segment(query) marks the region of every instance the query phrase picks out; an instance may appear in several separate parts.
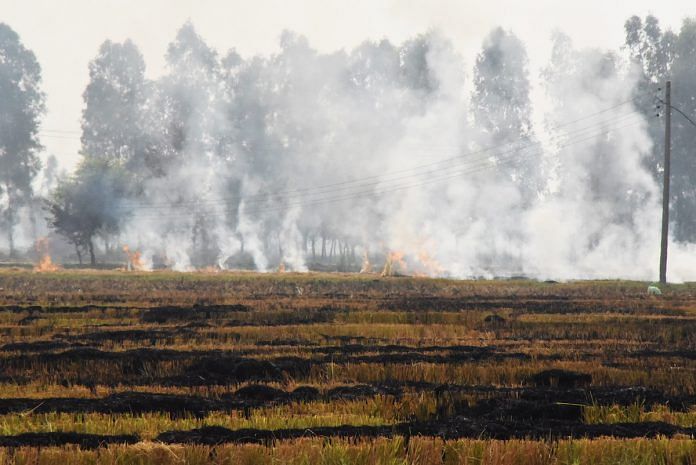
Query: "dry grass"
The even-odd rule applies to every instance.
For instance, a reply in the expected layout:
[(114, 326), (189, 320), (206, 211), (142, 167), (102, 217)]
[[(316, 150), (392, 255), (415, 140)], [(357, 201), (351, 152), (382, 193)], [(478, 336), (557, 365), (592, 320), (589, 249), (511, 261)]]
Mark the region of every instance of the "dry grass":
[[(0, 318), (0, 398), (99, 397), (126, 391), (191, 395), (214, 398), (232, 393), (246, 382), (231, 382), (218, 385), (180, 385), (170, 381), (191, 372), (202, 358), (194, 352), (220, 351), (262, 361), (292, 356), (313, 361), (312, 370), (268, 385), (289, 391), (300, 385), (312, 385), (323, 392), (342, 384), (446, 383), (492, 387), (529, 387), (532, 374), (552, 367), (591, 374), (593, 386), (645, 386), (676, 395), (696, 395), (696, 360), (689, 354), (696, 350), (696, 284), (670, 286), (660, 299), (646, 296), (646, 283), (608, 281), (552, 284), (527, 281), (462, 281), (328, 274), (173, 273), (126, 273), (113, 271), (37, 273), (0, 270), (0, 306)], [(272, 447), (250, 445), (168, 446), (151, 442), (84, 451), (74, 447), (0, 449), (0, 463), (141, 464), (195, 463), (290, 464), (696, 464), (696, 444), (688, 438), (621, 440), (613, 439), (549, 441), (443, 440), (413, 437), (406, 445), (404, 438), (335, 440), (308, 439), (279, 442)], [(398, 397), (381, 395), (353, 400), (322, 400), (257, 407), (248, 412), (234, 411), (211, 412), (202, 417), (173, 418), (164, 411), (145, 414), (55, 413), (23, 413), (0, 415), (0, 434), (58, 431), (74, 431), (101, 434), (134, 433), (149, 441), (162, 431), (216, 425), (237, 428), (277, 429), (343, 425), (387, 425), (403, 421), (432, 419), (449, 412), (429, 389), (413, 389)], [(696, 426), (696, 410), (681, 412), (662, 405), (648, 409), (636, 406), (589, 405), (584, 408), (585, 423), (662, 421), (686, 427)], [(171, 305), (188, 312), (195, 305), (240, 304), (248, 308), (206, 320), (176, 320), (154, 323), (143, 320), (151, 307)], [(190, 354), (172, 359), (132, 360), (108, 355), (91, 359), (52, 357), (81, 344), (115, 355), (142, 348)], [(457, 345), (483, 348), (496, 355), (476, 360), (456, 359)], [(1, 349), (7, 343), (64, 342), (56, 349)], [(391, 353), (404, 354), (405, 361), (385, 361), (378, 358)], [(462, 394), (456, 401), (474, 404), (478, 396)], [(489, 315), (501, 316), (503, 323), (486, 323)], [(368, 363), (352, 357), (376, 357)], [(440, 361), (422, 361), (424, 357), (441, 357)], [(139, 332), (121, 337), (119, 332)]]
[(449, 441), (413, 438), (407, 446), (401, 438), (367, 441), (339, 440), (330, 441), (307, 439), (279, 443), (272, 447), (252, 445), (194, 446), (170, 446), (146, 442), (133, 446), (113, 446), (97, 450), (80, 450), (76, 448), (26, 448), (0, 450), (0, 464), (52, 465), (59, 463), (68, 463), (72, 465), (91, 465), (97, 463), (107, 465), (216, 465), (229, 464), (252, 465), (426, 465), (672, 465), (686, 465), (696, 463), (696, 442), (689, 439), (640, 439), (623, 441), (608, 439), (549, 442), (517, 440), (513, 441), (491, 441), (471, 440)]

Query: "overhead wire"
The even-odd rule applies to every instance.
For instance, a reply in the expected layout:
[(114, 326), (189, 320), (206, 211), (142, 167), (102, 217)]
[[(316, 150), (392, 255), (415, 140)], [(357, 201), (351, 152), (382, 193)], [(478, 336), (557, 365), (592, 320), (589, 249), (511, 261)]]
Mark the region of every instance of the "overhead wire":
[[(536, 141), (498, 153), (487, 154), (482, 157), (462, 160), (456, 163), (426, 171), (421, 171), (411, 174), (391, 178), (387, 175), (370, 177), (376, 181), (366, 182), (368, 178), (356, 180), (353, 184), (339, 183), (327, 185), (317, 189), (306, 188), (293, 191), (287, 191), (287, 195), (282, 195), (283, 199), (316, 195), (372, 186), (377, 186), (406, 179), (417, 178), (438, 173), (442, 171), (451, 170), (464, 163), (482, 161), (495, 161), (495, 157), (515, 152), (539, 145), (551, 144), (561, 140), (568, 136), (577, 136), (590, 131), (594, 131), (598, 128), (597, 124), (582, 128), (562, 134), (556, 135), (546, 140)], [(213, 206), (223, 204), (232, 203), (243, 200), (248, 203), (262, 203), (282, 196), (278, 194), (260, 194), (248, 196), (239, 196), (232, 198), (225, 198), (180, 202), (174, 205), (179, 207), (188, 205), (199, 206)], [(162, 204), (157, 205), (145, 203), (140, 205), (131, 203), (124, 203), (123, 206), (145, 210), (170, 209), (174, 204)], [(622, 115), (613, 121), (616, 122), (638, 117), (636, 113)], [(600, 128), (605, 126), (600, 124)]]
[[(384, 194), (426, 185), (460, 177), (467, 174), (472, 174), (487, 169), (495, 168), (501, 164), (507, 164), (537, 154), (544, 154), (543, 150), (518, 157), (514, 154), (504, 158), (500, 158), (493, 162), (489, 160), (479, 160), (479, 164), (473, 164), (465, 169), (454, 173), (450, 173), (415, 184), (401, 184), (376, 190), (372, 189), (365, 191), (354, 192), (338, 196), (317, 199), (274, 206), (265, 208), (247, 209), (241, 210), (246, 214), (255, 214), (282, 211), (299, 206), (310, 206), (347, 200), (361, 197)], [(610, 133), (614, 131), (639, 124), (642, 121), (635, 121), (626, 125), (587, 135), (578, 139), (572, 139), (557, 147), (562, 149), (581, 142), (596, 140), (598, 136)], [(205, 212), (190, 212), (195, 217), (204, 218), (217, 216), (217, 213)], [(179, 214), (170, 215), (156, 215), (150, 217), (157, 218), (180, 218), (185, 215)], [(138, 215), (142, 218), (148, 216)]]
[[(397, 174), (415, 172), (412, 176), (419, 176), (423, 174), (423, 169), (445, 164), (442, 168), (433, 168), (432, 172), (451, 168), (448, 163), (475, 155), (484, 154), (494, 149), (513, 145), (509, 142), (450, 157), (445, 159), (400, 170), (344, 181), (316, 186), (267, 192), (242, 196), (204, 200), (170, 201), (166, 203), (161, 203), (137, 201), (127, 201), (122, 203), (123, 206), (145, 209), (170, 208), (175, 202), (177, 206), (211, 204), (240, 201), (243, 197), (247, 202), (252, 201), (263, 202), (277, 196), (293, 196), (308, 192), (322, 193), (328, 190), (340, 190), (353, 188), (357, 185), (364, 184), (368, 181), (373, 180), (377, 183), (390, 182), (389, 177)], [(594, 116), (600, 115), (634, 100), (631, 99), (591, 115), (551, 127), (551, 130), (556, 129), (588, 119)], [(519, 146), (514, 146), (508, 151), (514, 151), (518, 149), (549, 142), (541, 141), (528, 141)], [(593, 128), (595, 124), (558, 135), (561, 137)], [(632, 111), (618, 116), (614, 119), (641, 115), (637, 111)]]
[[(402, 184), (389, 185), (396, 182), (435, 175), (444, 170), (451, 170), (459, 167), (471, 169), (490, 168), (514, 161), (509, 159), (514, 157), (501, 158), (501, 155), (514, 154), (534, 146), (554, 143), (554, 139), (562, 139), (571, 135), (576, 138), (584, 132), (596, 130), (598, 125), (603, 128), (608, 124), (642, 115), (634, 110), (630, 112), (614, 116), (609, 120), (604, 120), (586, 127), (578, 128), (553, 136), (547, 140), (529, 141), (501, 153), (490, 152), (498, 148), (513, 145), (505, 143), (454, 156), (438, 161), (401, 170), (334, 183), (304, 188), (216, 199), (200, 199), (189, 201), (171, 201), (167, 203), (137, 202), (130, 201), (122, 202), (119, 207), (138, 211), (145, 210), (167, 210), (167, 212), (187, 206), (198, 208), (212, 207), (237, 202), (244, 202), (244, 206), (257, 203), (263, 203), (281, 196), (284, 204), (269, 208), (283, 210), (299, 205), (310, 205), (350, 199), (356, 196), (375, 195), (413, 187), (414, 185)], [(602, 115), (632, 102), (636, 103), (638, 98), (634, 97), (594, 113), (573, 120), (550, 126), (548, 130), (554, 130)], [(465, 171), (454, 174), (448, 173), (415, 185), (419, 186), (465, 175)], [(348, 191), (372, 187), (367, 191), (350, 192), (334, 197), (312, 199), (313, 196), (333, 195), (341, 191)], [(441, 165), (445, 166), (398, 177), (392, 177), (398, 174), (411, 172)], [(267, 209), (244, 209), (245, 213), (252, 214), (265, 211), (274, 211)], [(299, 203), (286, 203), (296, 197), (300, 197), (304, 200)], [(486, 157), (475, 159), (465, 158), (484, 153)], [(588, 139), (592, 139), (604, 133), (590, 135)], [(162, 218), (166, 216), (160, 214), (155, 217)], [(182, 216), (178, 212), (175, 217)], [(200, 216), (201, 213), (191, 212)], [(580, 142), (586, 139), (581, 139), (575, 142)], [(466, 163), (472, 164), (467, 168)], [(559, 148), (568, 146), (563, 144)]]
[[(68, 137), (68, 135), (73, 134), (74, 135), (73, 139), (80, 140), (82, 135), (82, 130), (70, 129), (41, 128), (38, 132), (41, 134), (45, 134), (52, 138), (51, 134), (53, 134)], [(565, 124), (570, 124), (581, 121), (612, 110), (628, 103), (636, 101), (638, 97), (634, 97), (618, 103), (613, 106), (592, 114), (564, 123)]]

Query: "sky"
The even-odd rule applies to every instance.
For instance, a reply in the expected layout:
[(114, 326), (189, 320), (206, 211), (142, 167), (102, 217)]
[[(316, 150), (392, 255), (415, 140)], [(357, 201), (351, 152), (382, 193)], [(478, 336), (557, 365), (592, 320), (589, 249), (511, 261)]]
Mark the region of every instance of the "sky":
[(565, 31), (578, 46), (617, 48), (623, 43), (623, 24), (630, 15), (657, 15), (664, 27), (678, 29), (683, 18), (696, 15), (694, 1), (614, 0), (484, 0), (253, 0), (0, 0), (0, 20), (17, 31), (25, 45), (34, 51), (42, 68), (47, 105), (41, 136), (47, 153), (55, 154), (63, 167), (72, 168), (78, 159), (82, 93), (88, 81), (88, 64), (104, 40), (121, 41), (130, 38), (137, 44), (144, 56), (149, 77), (157, 77), (165, 71), (164, 55), (168, 44), (183, 23), (190, 20), (208, 43), (222, 53), (233, 47), (244, 56), (272, 53), (278, 49), (278, 39), (283, 30), (288, 29), (306, 36), (313, 47), (324, 52), (353, 47), (365, 40), (387, 38), (397, 44), (415, 35), (435, 28), (451, 39), (470, 67), (484, 37), (494, 27), (501, 26), (514, 32), (524, 41), (528, 49), (533, 78), (548, 57), (550, 36), (556, 28)]

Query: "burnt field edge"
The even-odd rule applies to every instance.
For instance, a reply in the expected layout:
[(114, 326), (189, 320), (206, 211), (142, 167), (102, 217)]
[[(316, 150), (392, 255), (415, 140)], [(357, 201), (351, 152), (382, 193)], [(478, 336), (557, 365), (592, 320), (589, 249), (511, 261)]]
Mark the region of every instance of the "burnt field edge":
[(513, 439), (537, 439), (588, 438), (611, 437), (624, 439), (633, 438), (670, 437), (681, 435), (693, 437), (696, 433), (696, 428), (684, 428), (661, 422), (629, 423), (594, 425), (589, 425), (572, 422), (554, 421), (534, 424), (508, 421), (483, 423), (465, 419), (458, 419), (447, 422), (402, 423), (391, 426), (348, 426), (268, 430), (248, 429), (232, 430), (222, 427), (208, 427), (186, 431), (170, 431), (161, 433), (155, 440), (169, 444), (193, 444), (214, 445), (228, 443), (242, 443), (271, 444), (277, 441), (311, 437), (369, 438), (402, 436), (408, 438), (412, 436), (438, 437), (446, 440), (469, 438), (508, 440)]
[(404, 395), (430, 392), (443, 405), (453, 404), (453, 396), (461, 395), (481, 395), (481, 400), (471, 405), (465, 402), (454, 401), (455, 412), (471, 418), (519, 417), (532, 418), (581, 419), (583, 407), (618, 405), (622, 406), (641, 405), (647, 408), (659, 405), (667, 405), (674, 411), (688, 411), (696, 402), (696, 395), (675, 396), (666, 394), (658, 390), (633, 387), (580, 388), (562, 389), (549, 387), (499, 388), (486, 386), (442, 385), (421, 383), (407, 387), (394, 384), (377, 384), (341, 385), (322, 391), (311, 386), (301, 386), (289, 391), (265, 385), (251, 384), (243, 387), (232, 393), (217, 397), (127, 391), (98, 398), (78, 398), (64, 397), (42, 398), (10, 398), (0, 399), (0, 415), (25, 412), (40, 413), (91, 413), (122, 414), (165, 413), (174, 417), (193, 416), (200, 417), (216, 411), (243, 410), (299, 402), (325, 402), (366, 399), (381, 395), (400, 397)]
[[(437, 437), (445, 440), (464, 439), (488, 439), (501, 440), (524, 439), (546, 440), (555, 439), (592, 439), (606, 437), (619, 439), (691, 436), (696, 435), (696, 428), (684, 428), (661, 422), (641, 423), (626, 423), (599, 425), (587, 425), (560, 421), (535, 424), (512, 422), (481, 423), (464, 419), (459, 419), (444, 423), (439, 422), (405, 423), (389, 426), (348, 426), (269, 430), (255, 429), (245, 429), (231, 430), (223, 427), (213, 426), (184, 431), (168, 431), (161, 433), (155, 438), (155, 442), (167, 444), (195, 444), (213, 446), (229, 443), (271, 445), (276, 442), (304, 438), (347, 438), (360, 439), (404, 437), (406, 447), (411, 437)], [(84, 449), (93, 449), (114, 444), (136, 444), (142, 440), (138, 435), (104, 435), (69, 432), (48, 432), (44, 433), (26, 433), (0, 436), (0, 447), (6, 448), (23, 447), (52, 447), (76, 445)]]

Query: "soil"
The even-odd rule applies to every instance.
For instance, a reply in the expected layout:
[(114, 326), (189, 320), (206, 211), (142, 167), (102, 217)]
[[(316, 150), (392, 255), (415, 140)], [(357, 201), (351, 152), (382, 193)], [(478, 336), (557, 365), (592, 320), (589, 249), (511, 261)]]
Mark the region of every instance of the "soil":
[(129, 312), (134, 310), (136, 308), (113, 305), (93, 305), (75, 306), (51, 305), (47, 306), (37, 305), (29, 305), (25, 306), (21, 305), (0, 305), (0, 312), (19, 313), (27, 313), (32, 314), (37, 313), (44, 314), (67, 313), (84, 313), (96, 311), (122, 311)]
[(237, 390), (233, 395), (235, 399), (251, 401), (259, 401), (264, 402), (288, 399), (290, 397), (288, 393), (282, 390), (265, 385), (251, 384)]
[(450, 311), (473, 310), (519, 310), (525, 313), (544, 313), (564, 314), (587, 313), (636, 314), (656, 314), (678, 316), (686, 315), (687, 311), (677, 308), (661, 308), (649, 299), (634, 300), (629, 307), (625, 300), (597, 299), (573, 299), (563, 296), (538, 296), (534, 299), (518, 298), (514, 299), (506, 298), (466, 297), (434, 297), (430, 296), (422, 297), (411, 296), (407, 298), (386, 299), (380, 303), (380, 308), (387, 310), (416, 311)]
[(344, 399), (351, 400), (360, 398), (371, 397), (378, 395), (385, 395), (400, 396), (403, 392), (399, 389), (394, 387), (375, 385), (353, 385), (351, 386), (340, 386), (331, 389), (326, 393), (326, 397), (331, 400)]
[[(352, 281), (295, 280), (290, 276), (279, 280), (262, 277), (236, 284), (172, 281), (151, 288), (148, 280), (127, 280), (128, 286), (138, 286), (125, 294), (126, 281), (72, 283), (70, 289), (47, 287), (39, 297), (19, 290), (3, 302), (22, 304), (0, 306), (7, 316), (1, 334), (0, 380), (17, 385), (28, 383), (63, 384), (68, 394), (74, 384), (92, 387), (95, 398), (0, 399), (0, 414), (65, 413), (141, 414), (158, 412), (175, 418), (202, 417), (214, 412), (242, 411), (250, 416), (255, 408), (313, 401), (336, 402), (380, 396), (400, 397), (424, 394), (435, 395), (433, 411), (413, 413), (398, 425), (321, 427), (312, 429), (232, 430), (217, 427), (161, 433), (159, 440), (169, 443), (269, 442), (307, 436), (329, 437), (428, 436), (447, 438), (548, 438), (613, 436), (618, 438), (693, 435), (695, 430), (662, 423), (591, 425), (583, 424), (584, 406), (666, 406), (672, 411), (688, 411), (696, 406), (693, 384), (688, 382), (696, 355), (690, 336), (696, 328), (696, 320), (685, 309), (694, 308), (696, 292), (673, 289), (660, 299), (644, 297), (641, 290), (574, 290), (563, 284), (545, 284), (478, 287), (464, 283), (395, 279)], [(404, 375), (413, 381), (336, 386), (328, 367), (352, 364), (438, 364), (455, 370), (463, 363), (490, 365), (510, 359), (515, 367), (510, 378), (488, 386), (426, 383), (416, 379), (442, 379), (410, 368)], [(0, 446), (76, 444), (87, 448), (115, 442), (136, 442), (135, 436), (104, 436), (67, 433), (40, 433), (0, 437)], [(414, 324), (441, 322), (442, 330), (402, 333), (397, 330), (360, 331), (360, 322), (372, 321), (398, 321)], [(615, 366), (649, 375), (659, 372), (649, 383), (664, 390), (606, 384), (634, 378), (618, 370), (603, 369)], [(123, 392), (96, 399), (96, 393), (106, 386), (135, 386), (152, 386), (152, 392)], [(190, 395), (160, 394), (162, 386), (184, 387)], [(467, 312), (471, 315), (428, 319), (434, 312)], [(600, 350), (598, 341), (616, 336), (607, 350)], [(261, 328), (273, 325), (299, 325), (265, 332)], [(210, 350), (221, 344), (239, 346), (238, 350)], [(526, 318), (524, 314), (545, 314), (551, 318)], [(372, 379), (357, 370), (354, 380)], [(296, 385), (310, 380), (322, 387)], [(453, 328), (466, 317), (466, 328)], [(378, 313), (400, 312), (382, 319)], [(605, 322), (626, 327), (605, 328)], [(576, 367), (578, 371), (545, 368)], [(462, 338), (460, 329), (471, 330)], [(623, 341), (622, 330), (631, 336)], [(238, 328), (253, 325), (260, 329)]]
[(269, 444), (282, 440), (310, 437), (324, 437), (361, 438), (403, 436), (407, 437), (418, 436), (440, 437), (444, 439), (477, 438), (506, 440), (515, 439), (590, 438), (606, 436), (618, 438), (635, 438), (682, 435), (693, 436), (696, 432), (696, 428), (684, 428), (661, 422), (632, 423), (597, 425), (588, 425), (573, 421), (518, 422), (512, 421), (482, 421), (458, 418), (447, 422), (423, 422), (403, 423), (391, 426), (354, 426), (320, 427), (308, 429), (285, 429), (271, 430), (249, 429), (231, 430), (221, 427), (208, 427), (186, 431), (172, 431), (161, 433), (155, 440), (169, 444), (196, 444), (215, 445), (225, 443), (248, 443)]
[(63, 341), (35, 341), (31, 342), (22, 342), (10, 343), (0, 346), (0, 351), (13, 352), (45, 352), (66, 349), (77, 348), (85, 346), (85, 344), (77, 343), (70, 343)]
[(240, 304), (235, 304), (231, 305), (197, 305), (190, 307), (168, 306), (157, 307), (146, 310), (141, 318), (143, 322), (150, 323), (164, 323), (182, 321), (219, 319), (228, 318), (240, 312), (247, 312), (252, 311), (250, 307)]
[(201, 416), (211, 411), (240, 407), (239, 403), (210, 399), (202, 397), (134, 392), (124, 392), (101, 398), (54, 398), (36, 399), (16, 398), (0, 399), (0, 415), (15, 412), (47, 413), (52, 412), (77, 413), (128, 413), (139, 414), (153, 412), (163, 412), (171, 414), (176, 417), (191, 414)]
[(484, 318), (484, 322), (490, 325), (502, 325), (506, 323), (507, 321), (505, 318), (495, 314), (491, 314), (493, 315), (489, 315)]
[(566, 388), (575, 388), (589, 385), (592, 381), (592, 377), (588, 374), (558, 369), (550, 369), (535, 374), (529, 379), (534, 385), (539, 386)]
[[(172, 386), (198, 386), (238, 384), (248, 382), (275, 382), (300, 381), (307, 378), (313, 369), (326, 370), (329, 364), (402, 364), (423, 363), (452, 364), (472, 362), (512, 360), (531, 360), (530, 355), (520, 352), (499, 350), (494, 346), (483, 347), (469, 346), (433, 346), (411, 347), (399, 345), (349, 344), (337, 346), (309, 347), (316, 355), (308, 357), (278, 357), (259, 359), (248, 357), (255, 354), (253, 348), (235, 352), (214, 350), (193, 351), (153, 348), (143, 348), (121, 351), (106, 351), (93, 346), (91, 340), (99, 340), (98, 333), (89, 333), (81, 338), (74, 336), (59, 336), (55, 339), (4, 344), (0, 350), (21, 353), (0, 358), (0, 370), (11, 370), (17, 380), (37, 372), (34, 367), (40, 366), (42, 371), (53, 371), (59, 378), (66, 364), (103, 362), (112, 364), (125, 377), (120, 380), (122, 385), (142, 381), (152, 364), (177, 361), (182, 368), (180, 374), (164, 377), (148, 377), (147, 381), (153, 384)], [(528, 378), (527, 384), (539, 387), (575, 388), (589, 386), (593, 380), (587, 374), (554, 369), (536, 373)], [(166, 330), (124, 330), (106, 332), (109, 340), (148, 338), (154, 343), (172, 335)], [(624, 354), (628, 357), (656, 357), (690, 359), (696, 358), (696, 350), (664, 351), (643, 351)], [(537, 355), (537, 360), (556, 360), (563, 357), (557, 354)], [(73, 384), (84, 383), (79, 376), (64, 381)], [(597, 356), (589, 353), (579, 355), (588, 360)], [(108, 385), (108, 381), (99, 379), (99, 383)], [(599, 363), (612, 363), (598, 358)]]
[[(177, 417), (190, 415), (203, 416), (212, 411), (240, 410), (299, 401), (332, 400), (350, 400), (385, 395), (399, 397), (404, 394), (404, 388), (396, 385), (370, 385), (364, 384), (338, 386), (322, 392), (311, 386), (300, 386), (290, 392), (262, 384), (251, 384), (218, 398), (138, 392), (124, 392), (101, 398), (46, 398), (42, 399), (14, 398), (0, 399), (0, 414), (19, 412), (47, 413), (52, 412), (79, 413), (135, 413), (162, 412)], [(671, 396), (658, 391), (642, 388), (564, 389), (548, 388), (478, 388), (471, 386), (445, 385), (424, 385), (416, 388), (416, 392), (433, 392), (438, 398), (438, 403), (441, 408), (435, 415), (443, 420), (453, 415), (487, 420), (510, 419), (581, 420), (582, 405), (643, 405), (648, 409), (655, 405), (669, 405), (673, 411), (688, 411), (696, 402), (696, 396)], [(472, 394), (480, 400), (471, 403), (457, 399), (457, 394)]]
[(0, 447), (24, 447), (28, 446), (39, 447), (44, 447), (70, 445), (77, 445), (84, 449), (93, 449), (105, 446), (109, 444), (133, 444), (140, 441), (139, 437), (132, 435), (99, 435), (69, 432), (49, 432), (45, 433), (26, 433), (18, 435), (8, 436), (0, 436)]
[(269, 360), (260, 360), (238, 357), (211, 356), (203, 358), (192, 366), (184, 375), (163, 380), (163, 384), (180, 385), (219, 385), (236, 384), (247, 382), (284, 382), (290, 379), (305, 377), (308, 375), (313, 364), (311, 360), (294, 357), (282, 357)]

